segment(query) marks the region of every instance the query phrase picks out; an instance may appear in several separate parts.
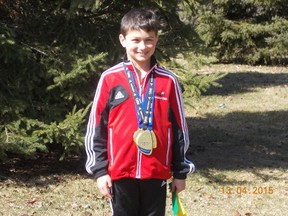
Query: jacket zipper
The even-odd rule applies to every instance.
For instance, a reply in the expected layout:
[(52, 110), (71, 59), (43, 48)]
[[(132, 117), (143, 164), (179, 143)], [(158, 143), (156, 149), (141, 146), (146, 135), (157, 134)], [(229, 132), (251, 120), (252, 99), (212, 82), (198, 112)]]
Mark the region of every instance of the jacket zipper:
[[(149, 71), (144, 78), (144, 80), (141, 86), (141, 81), (138, 75), (134, 66), (133, 64), (133, 68), (134, 70), (136, 75), (139, 88), (140, 92), (140, 97), (143, 102), (144, 96), (144, 91), (145, 83), (147, 82), (147, 78), (149, 74), (154, 68)], [(136, 178), (140, 179), (141, 177), (141, 169), (142, 159), (142, 155), (140, 151), (138, 149), (137, 153), (137, 157), (136, 172)], [(168, 162), (168, 159), (167, 160)]]
[(141, 179), (141, 165), (142, 155), (140, 151), (138, 149), (137, 154), (137, 159), (136, 174), (136, 179)]
[(166, 166), (168, 166), (170, 148), (171, 146), (171, 135), (170, 137), (171, 130), (172, 129), (168, 128), (168, 140), (167, 138), (168, 142), (168, 145), (166, 155)]
[(113, 147), (113, 131), (111, 127), (109, 130), (110, 136), (109, 134), (110, 139), (109, 140), (110, 148), (110, 152), (111, 164), (112, 166), (114, 162)]

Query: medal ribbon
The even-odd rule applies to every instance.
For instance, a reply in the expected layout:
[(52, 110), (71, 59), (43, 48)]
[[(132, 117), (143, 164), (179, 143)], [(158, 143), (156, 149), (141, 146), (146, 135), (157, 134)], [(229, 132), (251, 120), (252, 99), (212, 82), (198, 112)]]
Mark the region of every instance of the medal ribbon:
[(150, 77), (147, 91), (145, 95), (144, 101), (142, 101), (138, 91), (135, 84), (134, 78), (131, 71), (126, 67), (125, 63), (123, 63), (124, 69), (126, 73), (131, 90), (132, 91), (135, 103), (138, 121), (138, 124), (139, 128), (143, 128), (145, 131), (147, 128), (152, 131), (152, 117), (154, 102), (154, 73), (152, 72)]

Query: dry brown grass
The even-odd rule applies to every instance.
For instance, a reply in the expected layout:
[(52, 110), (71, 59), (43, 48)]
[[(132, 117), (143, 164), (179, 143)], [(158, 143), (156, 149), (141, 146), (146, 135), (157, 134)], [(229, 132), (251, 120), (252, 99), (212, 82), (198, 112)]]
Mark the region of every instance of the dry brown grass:
[[(212, 215), (235, 216), (246, 215), (285, 216), (288, 211), (288, 176), (287, 172), (288, 164), (288, 78), (288, 67), (255, 67), (239, 65), (218, 65), (211, 68), (204, 68), (198, 73), (209, 73), (228, 72), (228, 75), (221, 80), (223, 87), (219, 89), (211, 89), (201, 100), (192, 102), (195, 109), (189, 109), (187, 113), (189, 121), (192, 145), (190, 150), (195, 163), (198, 167), (198, 173), (189, 177), (189, 189), (183, 193), (183, 197), (192, 197), (186, 204), (192, 215)], [(227, 193), (228, 188), (232, 188), (232, 194)], [(226, 189), (223, 194), (222, 187)]]
[[(285, 216), (288, 211), (288, 161), (288, 69), (284, 67), (255, 67), (239, 65), (215, 65), (211, 67), (202, 68), (198, 73), (209, 73), (228, 72), (228, 75), (221, 80), (223, 87), (219, 89), (211, 89), (199, 101), (191, 101), (194, 107), (185, 109), (190, 129), (191, 147), (189, 151), (191, 157), (197, 167), (197, 172), (188, 177), (187, 189), (180, 194), (184, 206), (189, 216), (199, 215), (207, 216)], [(0, 215), (45, 215), (49, 216), (94, 215), (111, 215), (108, 201), (102, 198), (97, 191), (94, 180), (87, 176), (84, 171), (84, 161), (75, 159), (62, 163), (55, 161), (13, 161), (9, 164), (1, 165), (0, 176)], [(167, 215), (172, 215), (171, 206), (171, 194), (167, 195)], [(228, 193), (230, 188), (232, 193)]]

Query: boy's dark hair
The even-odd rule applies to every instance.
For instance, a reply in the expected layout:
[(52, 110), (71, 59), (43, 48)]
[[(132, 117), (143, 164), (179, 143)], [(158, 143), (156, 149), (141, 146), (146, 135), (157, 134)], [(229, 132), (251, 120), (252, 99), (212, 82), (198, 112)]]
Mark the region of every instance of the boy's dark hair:
[(160, 24), (159, 20), (155, 12), (149, 9), (140, 8), (136, 8), (131, 10), (127, 13), (124, 16), (121, 21), (120, 33), (125, 36), (126, 36), (127, 32), (131, 30), (144, 30), (148, 32), (153, 31), (154, 31), (157, 35)]

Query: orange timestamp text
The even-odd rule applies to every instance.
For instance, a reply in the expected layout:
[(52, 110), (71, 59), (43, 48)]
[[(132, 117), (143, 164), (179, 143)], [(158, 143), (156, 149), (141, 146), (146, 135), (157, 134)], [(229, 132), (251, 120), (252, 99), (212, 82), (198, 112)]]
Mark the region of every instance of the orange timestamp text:
[(244, 194), (261, 195), (266, 194), (270, 195), (274, 193), (274, 188), (271, 186), (254, 186), (250, 187), (244, 186), (221, 186), (220, 189), (220, 193), (223, 194), (231, 195), (234, 194), (240, 195)]

